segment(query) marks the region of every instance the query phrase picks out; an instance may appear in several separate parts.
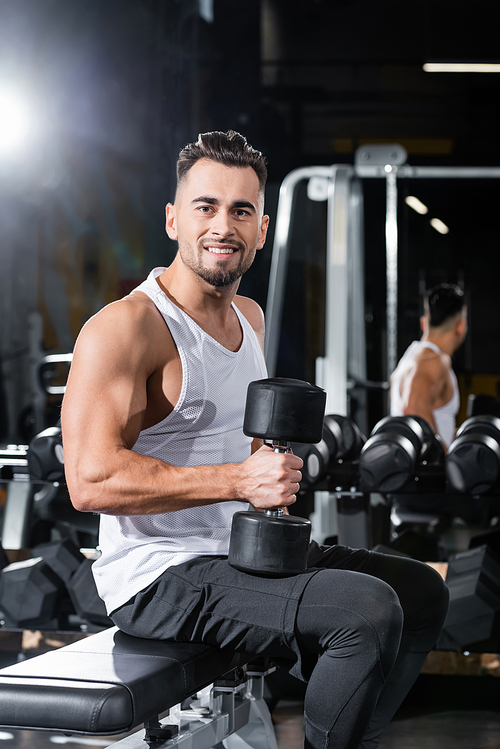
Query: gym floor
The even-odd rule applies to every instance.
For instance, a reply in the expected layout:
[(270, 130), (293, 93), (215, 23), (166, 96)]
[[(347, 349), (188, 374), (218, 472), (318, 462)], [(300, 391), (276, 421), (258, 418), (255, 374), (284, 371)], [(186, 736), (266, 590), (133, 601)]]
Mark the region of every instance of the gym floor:
[[(500, 749), (500, 683), (496, 688), (498, 709), (455, 709), (451, 703), (447, 708), (437, 710), (431, 709), (407, 708), (403, 707), (392, 721), (380, 743), (379, 749)], [(303, 705), (301, 701), (282, 701), (273, 713), (279, 749), (302, 749), (304, 736), (302, 723)]]

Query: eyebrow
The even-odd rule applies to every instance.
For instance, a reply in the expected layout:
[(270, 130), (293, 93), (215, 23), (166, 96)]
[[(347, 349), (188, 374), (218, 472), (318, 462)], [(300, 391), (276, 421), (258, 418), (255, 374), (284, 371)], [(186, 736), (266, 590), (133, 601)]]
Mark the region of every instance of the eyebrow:
[[(233, 208), (244, 208), (248, 209), (256, 214), (256, 208), (251, 202), (243, 200), (236, 200), (231, 204)], [(206, 203), (212, 205), (219, 205), (219, 202), (217, 198), (206, 196), (200, 196), (194, 199), (193, 199), (192, 203)]]

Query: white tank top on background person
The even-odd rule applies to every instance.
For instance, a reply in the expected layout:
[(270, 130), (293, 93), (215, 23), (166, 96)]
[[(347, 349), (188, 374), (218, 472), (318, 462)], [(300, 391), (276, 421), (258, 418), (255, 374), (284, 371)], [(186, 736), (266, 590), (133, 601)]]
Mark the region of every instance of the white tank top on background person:
[[(428, 341), (413, 341), (401, 358), (391, 378), (390, 401), (390, 414), (396, 416), (403, 415), (403, 401), (400, 390), (401, 381), (408, 368), (408, 362), (420, 349), (429, 348), (439, 354), (443, 353), (437, 345)], [(450, 375), (453, 387), (453, 396), (447, 403), (432, 411), (437, 431), (448, 448), (454, 438), (456, 427), (456, 418), (460, 405), (460, 399), (457, 379), (453, 369), (449, 369)]]
[[(243, 331), (242, 344), (237, 352), (228, 350), (199, 327), (196, 322), (172, 302), (161, 289), (155, 278), (166, 269), (161, 267), (153, 270), (145, 281), (136, 288), (150, 297), (164, 318), (177, 348), (181, 360), (183, 376), (181, 394), (173, 411), (161, 422), (140, 432), (133, 451), (179, 466), (214, 465), (242, 462), (250, 456), (252, 438), (245, 436), (242, 429), (247, 387), (251, 381), (268, 377), (262, 350), (254, 330), (241, 312), (232, 304)], [(99, 536), (100, 558), (92, 565), (98, 591), (110, 613), (160, 576), (167, 568), (201, 555), (226, 555), (228, 551), (232, 514), (248, 508), (246, 503), (226, 501), (167, 513), (127, 516), (101, 515)]]

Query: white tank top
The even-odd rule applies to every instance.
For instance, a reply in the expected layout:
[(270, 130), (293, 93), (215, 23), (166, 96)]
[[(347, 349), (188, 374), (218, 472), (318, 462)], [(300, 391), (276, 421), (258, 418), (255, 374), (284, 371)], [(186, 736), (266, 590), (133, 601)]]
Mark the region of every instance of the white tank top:
[[(181, 359), (183, 375), (181, 394), (173, 411), (160, 423), (141, 431), (133, 450), (178, 466), (214, 465), (242, 462), (250, 456), (252, 439), (244, 435), (242, 429), (247, 387), (250, 382), (267, 376), (263, 354), (255, 332), (246, 319), (233, 304), (243, 332), (242, 345), (236, 353), (228, 350), (205, 332), (185, 313), (169, 300), (155, 280), (165, 269), (156, 267), (136, 290), (146, 293), (154, 302), (167, 324)], [(92, 566), (99, 594), (110, 613), (152, 582), (166, 569), (197, 556), (228, 554), (232, 514), (248, 508), (243, 502), (228, 501), (161, 514), (125, 516), (101, 515), (99, 541), (101, 556)]]
[[(390, 414), (396, 416), (403, 415), (403, 402), (400, 390), (401, 379), (407, 371), (409, 361), (421, 348), (430, 348), (438, 354), (443, 353), (437, 345), (428, 341), (413, 341), (403, 355), (395, 369), (391, 379), (390, 400)], [(460, 404), (459, 390), (457, 380), (454, 371), (450, 368), (450, 375), (453, 387), (453, 394), (451, 399), (438, 409), (433, 410), (433, 415), (438, 433), (448, 448), (454, 438), (456, 427), (456, 418)]]

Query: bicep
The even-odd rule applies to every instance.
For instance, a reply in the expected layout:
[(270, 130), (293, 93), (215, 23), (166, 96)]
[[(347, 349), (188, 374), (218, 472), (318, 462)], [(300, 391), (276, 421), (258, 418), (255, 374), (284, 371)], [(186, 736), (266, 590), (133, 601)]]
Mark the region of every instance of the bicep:
[(82, 458), (118, 448), (133, 446), (140, 431), (146, 405), (147, 371), (137, 349), (142, 345), (136, 340), (129, 342), (127, 332), (110, 331), (108, 325), (91, 325), (83, 331), (77, 342), (62, 407), (62, 423), (65, 451), (70, 463), (75, 456)]

